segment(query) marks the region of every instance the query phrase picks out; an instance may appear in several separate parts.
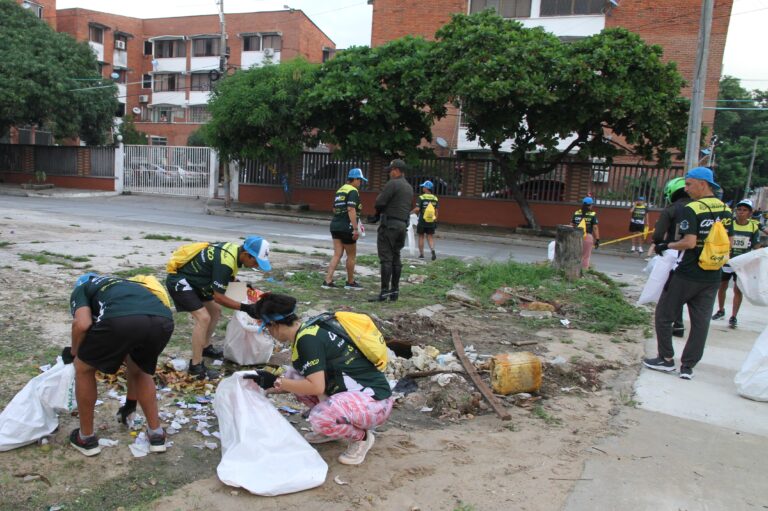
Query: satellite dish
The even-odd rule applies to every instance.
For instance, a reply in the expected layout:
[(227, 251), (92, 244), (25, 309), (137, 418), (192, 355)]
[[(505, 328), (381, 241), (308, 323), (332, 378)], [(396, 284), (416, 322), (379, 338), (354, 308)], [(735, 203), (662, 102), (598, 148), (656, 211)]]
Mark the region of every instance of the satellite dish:
[(141, 109), (138, 107), (133, 107), (132, 112), (137, 115), (139, 115), (141, 113)]
[(120, 78), (120, 77), (119, 73), (115, 72), (114, 72), (109, 76), (114, 80), (116, 80)]
[(447, 148), (448, 146), (448, 144), (446, 140), (445, 139), (441, 137), (437, 137), (436, 140), (437, 145), (443, 148)]

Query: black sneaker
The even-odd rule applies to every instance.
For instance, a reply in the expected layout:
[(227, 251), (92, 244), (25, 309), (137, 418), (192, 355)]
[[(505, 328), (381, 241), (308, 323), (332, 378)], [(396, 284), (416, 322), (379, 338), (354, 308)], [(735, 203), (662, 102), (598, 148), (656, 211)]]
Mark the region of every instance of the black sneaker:
[(337, 287), (334, 282), (330, 282), (330, 283), (323, 281), (322, 285), (321, 286), (322, 289), (336, 289)]
[(681, 338), (685, 336), (685, 331), (684, 327), (673, 327), (672, 334), (675, 337), (679, 337)]
[(391, 302), (395, 302), (398, 300), (399, 296), (399, 290), (392, 290), (389, 294), (389, 301)]
[(164, 430), (161, 434), (154, 435), (148, 432), (147, 431), (148, 435), (150, 444), (149, 451), (152, 452), (158, 452), (158, 453), (166, 451), (166, 434)]
[(206, 357), (217, 359), (223, 359), (223, 350), (215, 347), (213, 345), (209, 345), (204, 348), (202, 354), (205, 358)]
[(729, 327), (734, 329), (737, 328), (737, 319), (735, 316), (731, 316), (729, 320)]
[(434, 261), (436, 260), (436, 252), (433, 250), (431, 253), (431, 260)]
[(207, 368), (204, 362), (202, 362), (196, 365), (192, 364), (191, 359), (190, 361), (188, 370), (188, 374), (195, 377), (199, 380), (203, 380), (207, 378), (212, 380), (219, 378), (219, 372), (215, 370)]
[(137, 408), (136, 401), (132, 401), (127, 400), (125, 405), (121, 406), (118, 411), (116, 415), (118, 423), (128, 426), (127, 419), (131, 414), (135, 412)]
[(717, 320), (722, 319), (725, 315), (725, 311), (721, 309), (722, 310), (718, 310), (712, 317), (712, 320)]
[(424, 259), (424, 254), (419, 254), (418, 258), (420, 259)]
[(694, 377), (693, 376), (692, 368), (685, 366), (681, 366), (680, 371), (680, 375), (679, 375), (681, 379), (690, 380)]
[(98, 455), (101, 451), (97, 436), (93, 435), (85, 440), (81, 440), (79, 432), (81, 431), (77, 428), (70, 433), (70, 444), (76, 449), (86, 456), (93, 456)]
[(674, 361), (668, 361), (661, 357), (643, 359), (644, 366), (650, 369), (666, 372), (670, 372), (675, 371), (675, 366)]
[(374, 297), (368, 299), (368, 302), (382, 302), (387, 301), (391, 293), (387, 290), (382, 290), (379, 294)]
[(344, 289), (353, 290), (362, 290), (363, 288), (360, 284), (355, 281), (351, 282), (346, 282), (344, 288)]

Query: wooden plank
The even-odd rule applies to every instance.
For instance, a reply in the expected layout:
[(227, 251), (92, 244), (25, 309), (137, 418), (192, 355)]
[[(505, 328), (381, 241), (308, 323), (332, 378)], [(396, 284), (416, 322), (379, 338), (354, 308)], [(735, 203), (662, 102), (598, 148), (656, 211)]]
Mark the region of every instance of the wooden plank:
[(483, 396), (502, 420), (511, 420), (511, 415), (504, 408), (488, 386), (482, 380), (475, 367), (467, 357), (464, 351), (463, 345), (457, 330), (452, 330), (451, 332), (456, 353), (471, 380)]

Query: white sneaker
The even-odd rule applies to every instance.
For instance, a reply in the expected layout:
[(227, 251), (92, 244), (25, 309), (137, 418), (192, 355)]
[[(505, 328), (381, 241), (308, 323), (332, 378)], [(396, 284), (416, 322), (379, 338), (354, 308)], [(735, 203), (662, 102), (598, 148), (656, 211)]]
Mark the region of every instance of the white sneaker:
[(306, 441), (312, 444), (318, 444), (325, 443), (337, 440), (337, 439), (312, 431), (303, 434)]
[(346, 451), (339, 456), (338, 461), (343, 464), (350, 465), (359, 465), (363, 462), (367, 453), (371, 448), (373, 446), (375, 439), (372, 431), (367, 431), (365, 440), (351, 442)]

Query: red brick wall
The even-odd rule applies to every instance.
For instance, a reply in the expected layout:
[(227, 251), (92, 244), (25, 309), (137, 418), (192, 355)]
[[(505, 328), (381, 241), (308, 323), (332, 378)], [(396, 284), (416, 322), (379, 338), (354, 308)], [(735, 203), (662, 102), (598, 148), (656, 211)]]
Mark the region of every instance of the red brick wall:
[(138, 130), (152, 136), (167, 137), (167, 145), (172, 146), (186, 146), (189, 135), (198, 129), (203, 125), (199, 124), (183, 123), (163, 123), (141, 122), (136, 122), (135, 125)]
[(373, 0), (373, 9), (371, 46), (379, 46), (391, 40), (408, 35), (422, 36), (428, 39), (434, 39), (434, 33), (442, 26), (450, 21), (452, 13), (467, 13), (467, 0)]
[[(115, 191), (115, 179), (111, 177), (93, 177), (71, 176), (62, 176), (48, 175), (46, 179), (46, 183), (51, 183), (58, 187), (89, 190), (108, 191)], [(19, 184), (35, 182), (34, 173), (12, 172), (0, 172), (0, 181), (8, 183)]]
[[(33, 0), (35, 4), (37, 4), (43, 7), (43, 20), (46, 22), (55, 30), (57, 29), (57, 21), (56, 0)], [(25, 0), (16, 0), (16, 4), (22, 5)]]

